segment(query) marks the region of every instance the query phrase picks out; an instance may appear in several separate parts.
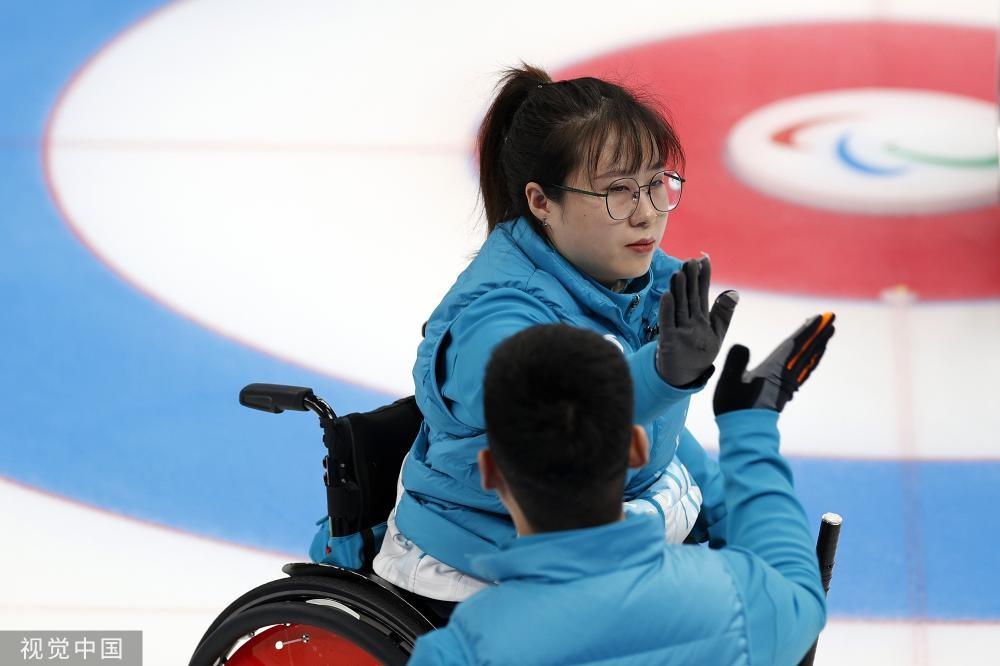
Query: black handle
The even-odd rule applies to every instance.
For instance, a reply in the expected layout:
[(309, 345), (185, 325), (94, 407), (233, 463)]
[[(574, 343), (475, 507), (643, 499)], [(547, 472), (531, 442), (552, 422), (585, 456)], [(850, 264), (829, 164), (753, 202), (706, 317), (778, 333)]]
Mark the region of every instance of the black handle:
[(240, 391), (239, 400), (241, 405), (252, 408), (273, 413), (280, 413), (285, 410), (302, 411), (308, 411), (307, 400), (316, 400), (311, 388), (284, 385), (254, 383), (246, 386)]
[(828, 593), (835, 563), (835, 557), (838, 544), (842, 521), (842, 517), (835, 513), (825, 513), (822, 518), (817, 544), (817, 554), (824, 593)]
[[(832, 578), (841, 527), (843, 520), (839, 514), (833, 513), (825, 513), (822, 517), (817, 543), (816, 550), (824, 593), (828, 593), (830, 584)], [(798, 666), (813, 666), (816, 651), (818, 643), (818, 638), (800, 662)]]

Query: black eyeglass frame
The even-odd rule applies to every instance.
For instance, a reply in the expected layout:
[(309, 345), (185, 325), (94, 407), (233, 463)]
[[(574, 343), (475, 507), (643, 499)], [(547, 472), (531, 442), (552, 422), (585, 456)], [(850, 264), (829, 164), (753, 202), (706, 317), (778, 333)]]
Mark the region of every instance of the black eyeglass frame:
[[(604, 198), (610, 218), (618, 222), (629, 219), (638, 207), (641, 197), (641, 190), (645, 188), (651, 204), (658, 212), (670, 212), (678, 207), (686, 178), (681, 177), (677, 172), (670, 170), (666, 170), (655, 173), (651, 178), (649, 183), (641, 186), (636, 179), (629, 177), (617, 179), (610, 184), (606, 192), (600, 193), (562, 185), (548, 185), (552, 187), (564, 191)], [(617, 218), (611, 213), (608, 199), (612, 186), (621, 181), (631, 181), (635, 184), (640, 196), (635, 199), (635, 204), (630, 212), (625, 217)], [(649, 188), (660, 174), (679, 182), (681, 186), (676, 203), (666, 210), (659, 209), (653, 201)]]

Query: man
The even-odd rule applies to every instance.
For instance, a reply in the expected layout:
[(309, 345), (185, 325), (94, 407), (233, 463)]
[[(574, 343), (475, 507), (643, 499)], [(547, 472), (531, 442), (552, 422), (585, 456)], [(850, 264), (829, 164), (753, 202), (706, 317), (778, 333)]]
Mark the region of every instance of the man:
[(633, 388), (621, 351), (595, 333), (562, 325), (536, 326), (510, 338), (495, 349), (484, 379), (484, 402), (489, 448), (480, 452), (478, 460), (483, 486), (496, 492), (512, 515), (519, 537), (508, 549), (473, 560), (476, 575), (500, 584), (480, 592), (458, 606), (447, 627), (420, 638), (410, 664), (582, 664), (586, 663), (711, 664), (797, 664), (825, 624), (825, 603), (811, 537), (802, 508), (794, 495), (789, 468), (778, 452), (777, 415), (815, 368), (834, 330), (832, 313), (813, 317), (751, 372), (746, 370), (750, 352), (739, 344), (731, 348), (718, 382), (713, 404), (720, 430), (720, 465), (726, 480), (727, 546), (719, 550), (664, 543), (662, 521), (648, 514), (625, 515), (620, 499), (628, 471), (644, 465), (649, 450), (644, 429), (633, 424)]

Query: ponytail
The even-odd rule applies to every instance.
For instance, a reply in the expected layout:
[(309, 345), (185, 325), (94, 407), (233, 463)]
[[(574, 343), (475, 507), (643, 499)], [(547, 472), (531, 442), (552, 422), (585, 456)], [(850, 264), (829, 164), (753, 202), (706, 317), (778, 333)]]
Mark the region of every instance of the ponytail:
[(533, 91), (551, 82), (551, 78), (544, 70), (522, 63), (520, 67), (506, 69), (496, 87), (498, 91), (480, 127), (477, 138), (480, 166), (479, 180), (489, 232), (499, 223), (521, 214), (521, 210), (516, 210), (511, 198), (510, 187), (502, 159), (502, 155), (515, 115)]

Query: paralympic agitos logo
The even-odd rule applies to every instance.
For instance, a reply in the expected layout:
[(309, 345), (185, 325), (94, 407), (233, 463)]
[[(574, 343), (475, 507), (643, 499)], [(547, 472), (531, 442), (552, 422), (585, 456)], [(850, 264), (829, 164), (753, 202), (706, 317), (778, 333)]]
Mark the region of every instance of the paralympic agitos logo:
[(734, 126), (727, 140), (728, 160), (733, 171), (748, 184), (773, 196), (808, 206), (868, 214), (932, 214), (987, 206), (997, 198), (996, 110), (981, 100), (936, 91), (875, 88), (819, 92), (781, 100), (751, 112)]

